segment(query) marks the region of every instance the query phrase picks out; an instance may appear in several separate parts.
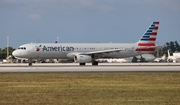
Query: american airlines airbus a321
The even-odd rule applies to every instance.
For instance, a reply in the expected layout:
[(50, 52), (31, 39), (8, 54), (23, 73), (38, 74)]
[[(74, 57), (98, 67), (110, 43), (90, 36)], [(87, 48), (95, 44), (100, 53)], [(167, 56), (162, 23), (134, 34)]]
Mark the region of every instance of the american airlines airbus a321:
[(123, 58), (135, 56), (140, 55), (144, 53), (150, 53), (154, 52), (157, 47), (155, 43), (158, 29), (159, 22), (153, 22), (148, 29), (140, 39), (138, 42), (134, 43), (31, 43), (22, 45), (12, 53), (14, 57), (21, 58), (25, 58), (29, 59), (29, 66), (32, 66), (32, 59), (66, 59), (73, 60), (81, 65), (85, 65), (87, 63), (92, 62), (92, 65), (98, 65), (98, 63), (95, 59), (102, 58)]

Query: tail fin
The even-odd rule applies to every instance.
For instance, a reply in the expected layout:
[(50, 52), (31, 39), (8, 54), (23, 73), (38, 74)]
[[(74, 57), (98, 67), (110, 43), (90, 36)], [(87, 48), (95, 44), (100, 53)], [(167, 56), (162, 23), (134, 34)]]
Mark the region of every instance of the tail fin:
[(164, 61), (166, 58), (166, 54), (165, 54), (161, 57)]
[(159, 23), (160, 22), (153, 22), (149, 27), (148, 29), (137, 43), (138, 43), (138, 49), (137, 47), (136, 51), (147, 52), (154, 52), (156, 45), (155, 43), (158, 29)]
[(170, 57), (170, 53), (168, 49), (168, 57)]

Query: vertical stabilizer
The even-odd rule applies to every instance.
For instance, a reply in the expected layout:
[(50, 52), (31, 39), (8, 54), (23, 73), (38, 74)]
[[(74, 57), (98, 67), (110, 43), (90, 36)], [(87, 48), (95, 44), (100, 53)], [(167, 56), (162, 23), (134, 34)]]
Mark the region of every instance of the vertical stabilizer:
[(157, 33), (159, 26), (159, 22), (153, 22), (149, 27), (147, 30), (140, 39), (137, 43), (138, 43), (138, 49), (137, 47), (136, 51), (145, 52), (154, 52), (156, 45), (156, 43), (155, 45)]
[(168, 57), (170, 57), (170, 53), (168, 49)]

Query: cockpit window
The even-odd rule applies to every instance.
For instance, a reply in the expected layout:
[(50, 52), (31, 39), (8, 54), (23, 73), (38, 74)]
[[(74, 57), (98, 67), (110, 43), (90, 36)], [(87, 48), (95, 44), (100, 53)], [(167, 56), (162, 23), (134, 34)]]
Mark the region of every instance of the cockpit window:
[(26, 50), (26, 47), (19, 47), (18, 49)]

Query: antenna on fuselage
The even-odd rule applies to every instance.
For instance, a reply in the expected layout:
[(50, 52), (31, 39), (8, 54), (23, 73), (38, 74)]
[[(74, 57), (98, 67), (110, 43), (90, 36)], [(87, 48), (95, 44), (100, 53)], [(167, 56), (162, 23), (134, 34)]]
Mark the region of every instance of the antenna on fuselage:
[(59, 43), (59, 37), (57, 37), (57, 43)]
[(39, 37), (37, 40), (37, 43), (41, 42), (40, 41)]

